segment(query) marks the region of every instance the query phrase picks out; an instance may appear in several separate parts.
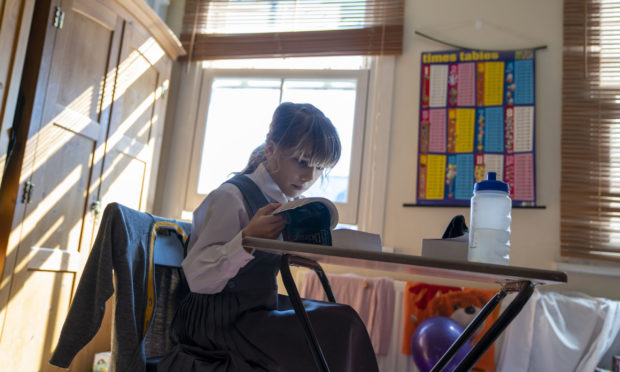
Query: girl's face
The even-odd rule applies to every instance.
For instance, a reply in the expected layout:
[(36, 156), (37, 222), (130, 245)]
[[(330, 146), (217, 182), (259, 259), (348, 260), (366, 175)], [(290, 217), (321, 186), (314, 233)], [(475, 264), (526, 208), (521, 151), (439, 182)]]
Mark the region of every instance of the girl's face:
[(279, 149), (275, 143), (268, 141), (265, 148), (265, 153), (267, 160), (267, 168), (271, 176), (284, 194), (288, 197), (292, 198), (300, 195), (311, 187), (322, 174), (323, 168), (310, 167), (306, 159), (294, 157), (289, 151)]

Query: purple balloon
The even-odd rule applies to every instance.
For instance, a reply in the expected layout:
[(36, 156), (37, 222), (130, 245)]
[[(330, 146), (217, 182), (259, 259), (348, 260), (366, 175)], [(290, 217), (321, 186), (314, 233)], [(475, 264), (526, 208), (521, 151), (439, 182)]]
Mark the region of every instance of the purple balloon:
[[(463, 331), (462, 326), (450, 318), (442, 316), (436, 316), (425, 319), (418, 325), (412, 337), (411, 344), (411, 354), (416, 365), (421, 372), (428, 372), (437, 363), (452, 344), (460, 335)], [(471, 345), (468, 340), (458, 351), (451, 361), (447, 364), (443, 371), (453, 371), (471, 348)]]

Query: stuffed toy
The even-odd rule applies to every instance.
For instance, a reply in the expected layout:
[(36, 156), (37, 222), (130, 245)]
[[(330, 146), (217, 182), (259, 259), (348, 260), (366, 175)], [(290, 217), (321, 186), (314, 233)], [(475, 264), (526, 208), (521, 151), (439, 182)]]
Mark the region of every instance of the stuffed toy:
[[(437, 296), (430, 301), (426, 309), (421, 315), (420, 321), (433, 316), (445, 316), (454, 320), (464, 328), (471, 322), (486, 303), (494, 293), (493, 291), (483, 290), (470, 288), (466, 288), (461, 291), (444, 293)], [(480, 333), (481, 329), (478, 329), (474, 335), (476, 338)]]
[[(495, 294), (495, 290), (484, 290), (480, 289), (438, 286), (421, 283), (408, 282), (405, 293), (405, 325), (402, 352), (410, 355), (409, 345), (416, 326), (426, 319), (435, 316), (443, 316), (451, 318), (465, 328), (475, 317), (482, 308)], [(475, 365), (475, 369), (489, 371), (494, 370), (494, 349), (492, 345)], [(472, 345), (476, 343), (481, 336), (490, 326), (498, 316), (499, 305), (485, 322), (472, 336)]]

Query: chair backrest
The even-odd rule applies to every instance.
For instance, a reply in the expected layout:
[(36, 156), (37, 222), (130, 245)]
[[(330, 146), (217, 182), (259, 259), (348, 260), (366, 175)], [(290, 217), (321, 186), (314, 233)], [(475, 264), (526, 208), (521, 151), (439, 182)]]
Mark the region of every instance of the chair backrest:
[(149, 357), (164, 355), (170, 349), (169, 328), (177, 306), (189, 291), (181, 270), (180, 265), (185, 255), (187, 236), (192, 231), (190, 223), (163, 218), (135, 210), (117, 203), (110, 203), (105, 208), (96, 238), (87, 260), (50, 363), (67, 369), (76, 355), (96, 334), (104, 317), (106, 301), (114, 294), (114, 315), (112, 319), (111, 351), (113, 371), (144, 371)]
[(149, 275), (147, 286), (153, 286), (147, 289), (147, 313), (145, 317), (145, 353), (147, 360), (160, 357), (168, 353), (172, 349), (169, 335), (170, 325), (179, 304), (188, 292), (189, 288), (181, 269), (181, 263), (185, 256), (186, 250), (187, 237), (182, 229), (172, 223), (155, 224), (151, 237), (151, 249), (149, 249)]

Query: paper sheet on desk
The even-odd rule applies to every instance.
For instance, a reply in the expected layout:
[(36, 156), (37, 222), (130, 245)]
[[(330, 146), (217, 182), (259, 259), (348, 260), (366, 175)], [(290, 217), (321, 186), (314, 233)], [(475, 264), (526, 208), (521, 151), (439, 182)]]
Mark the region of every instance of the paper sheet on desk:
[(364, 251), (382, 252), (382, 247), (381, 239), (380, 235), (351, 229), (336, 229), (331, 232), (332, 238), (332, 246), (340, 248), (366, 250)]
[(454, 238), (438, 239), (423, 239), (422, 244), (422, 251), (421, 255), (425, 257), (454, 260), (467, 261), (467, 255), (469, 235), (470, 234), (466, 233), (465, 234)]

